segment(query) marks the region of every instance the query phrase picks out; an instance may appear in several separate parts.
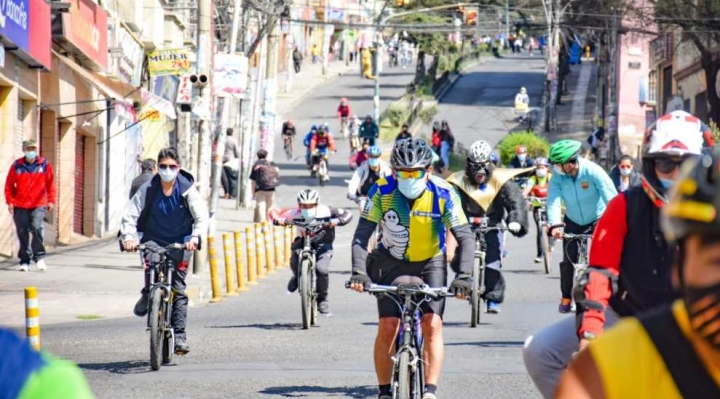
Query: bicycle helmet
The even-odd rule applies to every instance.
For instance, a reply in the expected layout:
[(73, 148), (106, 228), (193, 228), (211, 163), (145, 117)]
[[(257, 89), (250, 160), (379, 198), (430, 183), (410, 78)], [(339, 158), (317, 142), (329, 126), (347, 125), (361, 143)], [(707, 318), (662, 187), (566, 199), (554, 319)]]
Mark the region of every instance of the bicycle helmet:
[(520, 145), (516, 147), (516, 154), (525, 154), (529, 151), (527, 151), (527, 147), (523, 145)]
[(317, 131), (318, 129), (317, 125), (312, 125), (310, 129), (310, 131)]
[(520, 93), (522, 94), (526, 94), (527, 92), (526, 88), (525, 87), (521, 87), (520, 89)]
[(316, 190), (310, 189), (304, 189), (298, 193), (296, 197), (298, 204), (318, 204), (320, 200), (320, 195)]
[(468, 162), (477, 163), (485, 163), (491, 161), (492, 149), (489, 143), (483, 140), (479, 140), (472, 143), (470, 147), (469, 153), (467, 159)]
[(325, 126), (321, 125), (320, 124), (317, 128), (318, 133), (322, 133), (321, 134), (325, 132), (326, 130)]
[(579, 156), (582, 146), (581, 142), (574, 140), (561, 140), (551, 145), (549, 152), (549, 161), (553, 164), (561, 164), (576, 160)]
[(494, 154), (491, 154), (490, 160), (493, 164), (497, 165), (499, 162), (499, 158), (497, 154), (493, 153)]
[(415, 138), (408, 138), (396, 142), (393, 148), (390, 161), (393, 168), (401, 169), (427, 168), (431, 163), (433, 158), (433, 154), (429, 146), (423, 140)]
[(539, 157), (535, 159), (535, 166), (544, 166), (549, 167), (550, 164), (547, 158), (543, 157)]
[(368, 148), (366, 152), (370, 157), (377, 157), (381, 156), (382, 152), (382, 150), (377, 146), (372, 146)]

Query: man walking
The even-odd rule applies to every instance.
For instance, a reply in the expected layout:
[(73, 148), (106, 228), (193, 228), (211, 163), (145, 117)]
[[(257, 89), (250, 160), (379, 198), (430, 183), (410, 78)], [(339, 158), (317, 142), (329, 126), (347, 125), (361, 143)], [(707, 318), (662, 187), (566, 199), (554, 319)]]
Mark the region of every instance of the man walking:
[(221, 177), (221, 181), (225, 194), (226, 199), (237, 197), (237, 189), (236, 185), (238, 168), (236, 160), (240, 157), (239, 149), (236, 141), (233, 136), (233, 128), (227, 128), (226, 133), (225, 151), (223, 157), (223, 168)]
[(148, 158), (142, 161), (141, 166), (141, 173), (132, 181), (129, 196), (131, 200), (135, 194), (142, 185), (151, 180), (156, 172), (156, 160)]
[(43, 221), (46, 208), (51, 211), (54, 209), (56, 194), (52, 167), (47, 160), (37, 155), (37, 145), (35, 139), (23, 140), (24, 157), (15, 160), (10, 168), (5, 185), (5, 195), (9, 211), (13, 216), (20, 245), (19, 255), (20, 261), (20, 266), (19, 270), (25, 272), (29, 271), (30, 260), (34, 260), (39, 270), (43, 271), (47, 268), (44, 261), (45, 251), (43, 240)]
[(254, 218), (254, 222), (258, 223), (268, 219), (268, 211), (273, 207), (275, 190), (279, 183), (279, 170), (274, 163), (266, 159), (268, 154), (266, 150), (260, 149), (257, 153), (258, 159), (253, 166), (251, 174), (249, 178), (252, 182), (252, 191), (256, 204)]
[(296, 46), (293, 51), (292, 55), (294, 66), (295, 73), (299, 73), (301, 69), (301, 66), (303, 58), (302, 54)]

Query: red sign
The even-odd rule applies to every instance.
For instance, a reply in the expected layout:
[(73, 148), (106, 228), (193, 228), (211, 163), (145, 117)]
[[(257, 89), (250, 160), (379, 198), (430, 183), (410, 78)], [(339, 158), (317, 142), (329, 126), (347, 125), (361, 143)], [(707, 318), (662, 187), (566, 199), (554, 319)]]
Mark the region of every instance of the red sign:
[(37, 61), (48, 69), (51, 67), (51, 32), (50, 19), (51, 13), (49, 4), (42, 0), (29, 0), (30, 11), (29, 38), (29, 54)]
[(180, 80), (176, 102), (176, 104), (188, 104), (192, 103), (192, 85), (189, 79), (189, 76), (180, 76)]
[(76, 47), (97, 64), (105, 70), (108, 68), (108, 51), (107, 47), (108, 39), (108, 20), (106, 12), (96, 4), (89, 0), (70, 0), (71, 5), (70, 12), (63, 14), (63, 25), (64, 35), (70, 43)]

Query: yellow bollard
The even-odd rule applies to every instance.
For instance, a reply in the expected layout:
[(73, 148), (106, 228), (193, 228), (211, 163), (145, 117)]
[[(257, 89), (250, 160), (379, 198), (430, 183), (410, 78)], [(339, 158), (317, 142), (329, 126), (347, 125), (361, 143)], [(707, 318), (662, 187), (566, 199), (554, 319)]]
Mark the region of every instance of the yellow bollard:
[(234, 234), (235, 256), (236, 260), (237, 286), (237, 291), (246, 291), (247, 289), (245, 285), (245, 264), (242, 249), (241, 231), (235, 230)]
[(292, 227), (288, 227), (284, 229), (284, 234), (285, 238), (284, 243), (284, 250), (285, 254), (284, 257), (285, 262), (285, 266), (289, 266), (290, 265), (291, 253), (291, 247), (293, 238), (292, 233)]
[(235, 284), (233, 279), (232, 260), (232, 256), (230, 240), (230, 233), (223, 233), (223, 246), (225, 267), (226, 285), (226, 292), (228, 296), (237, 296), (237, 292), (235, 290)]
[(267, 268), (267, 273), (270, 274), (275, 273), (275, 257), (273, 245), (272, 228), (267, 221), (262, 221), (262, 227), (265, 243), (266, 254)]
[(208, 252), (210, 264), (210, 271), (212, 294), (212, 298), (208, 301), (211, 303), (216, 303), (222, 301), (222, 294), (220, 288), (217, 266), (217, 255), (215, 247), (215, 239), (212, 235), (207, 238), (208, 244)]
[(26, 324), (26, 335), (30, 344), (34, 349), (39, 350), (41, 349), (40, 338), (39, 309), (37, 288), (33, 287), (25, 287), (25, 302)]
[(276, 260), (275, 264), (277, 269), (283, 268), (285, 264), (283, 261), (283, 256), (284, 248), (282, 240), (283, 239), (282, 228), (277, 226), (273, 227), (273, 232), (275, 255), (275, 260)]
[(266, 259), (265, 256), (265, 243), (263, 234), (262, 229), (262, 225), (259, 223), (255, 223), (255, 236), (256, 246), (257, 268), (257, 278), (264, 278), (265, 276)]
[(586, 46), (586, 58), (589, 59), (590, 57), (590, 46), (588, 46), (590, 45)]
[(254, 235), (254, 226), (247, 226), (245, 229), (246, 239), (247, 267), (248, 285), (257, 285), (257, 268), (256, 251)]

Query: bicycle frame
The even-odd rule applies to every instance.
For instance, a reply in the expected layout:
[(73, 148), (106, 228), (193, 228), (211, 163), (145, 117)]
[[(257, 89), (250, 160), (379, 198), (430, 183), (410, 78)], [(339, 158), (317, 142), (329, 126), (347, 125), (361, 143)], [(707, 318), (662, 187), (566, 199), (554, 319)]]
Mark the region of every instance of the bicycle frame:
[(574, 282), (577, 282), (578, 277), (586, 270), (589, 265), (589, 254), (592, 234), (575, 234), (565, 233), (564, 238), (571, 240), (578, 240), (578, 259), (576, 263), (573, 263), (574, 271)]
[[(166, 304), (167, 302), (168, 310), (165, 315), (165, 322), (169, 330), (173, 330), (170, 323), (172, 311), (172, 299), (173, 295), (172, 290), (172, 278), (174, 271), (174, 262), (168, 258), (167, 254), (163, 252), (158, 254), (160, 257), (160, 261), (150, 265), (150, 279), (151, 285), (149, 289), (149, 298), (152, 298), (155, 291), (159, 289), (163, 290), (163, 300)], [(148, 312), (147, 321), (147, 327), (150, 328), (150, 312)], [(141, 258), (145, 254), (145, 250), (140, 253)], [(145, 262), (144, 257), (141, 261)]]

